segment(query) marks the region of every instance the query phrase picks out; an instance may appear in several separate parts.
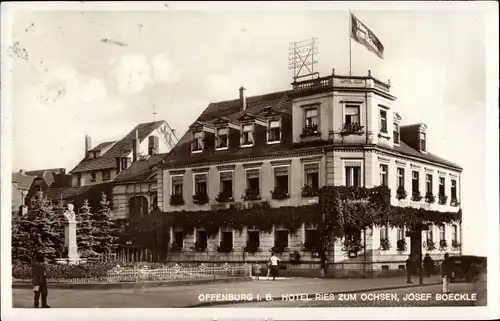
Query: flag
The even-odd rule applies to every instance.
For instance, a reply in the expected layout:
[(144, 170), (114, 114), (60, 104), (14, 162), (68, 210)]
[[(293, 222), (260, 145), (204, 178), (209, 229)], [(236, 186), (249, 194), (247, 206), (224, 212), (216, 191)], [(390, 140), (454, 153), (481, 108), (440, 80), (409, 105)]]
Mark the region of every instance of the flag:
[(369, 28), (361, 22), (358, 18), (351, 14), (351, 37), (357, 42), (361, 44), (374, 53), (383, 60), (384, 48), (381, 42)]

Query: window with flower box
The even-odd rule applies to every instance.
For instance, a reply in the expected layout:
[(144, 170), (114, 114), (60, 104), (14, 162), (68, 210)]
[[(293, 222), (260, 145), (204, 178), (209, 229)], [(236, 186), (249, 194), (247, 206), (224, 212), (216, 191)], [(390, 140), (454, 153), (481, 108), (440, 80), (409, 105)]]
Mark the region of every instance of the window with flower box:
[(221, 237), (219, 249), (220, 252), (228, 252), (232, 251), (233, 247), (233, 232), (231, 231), (225, 231), (221, 232)]
[(234, 200), (233, 197), (233, 171), (222, 171), (218, 174), (220, 174), (220, 192), (217, 198), (218, 203), (219, 202), (231, 202)]
[(184, 232), (182, 231), (174, 231), (174, 238), (172, 244), (172, 249), (175, 250), (181, 250), (184, 246)]
[(304, 246), (305, 250), (314, 252), (318, 252), (321, 248), (320, 235), (319, 231), (315, 228), (313, 229), (308, 227), (305, 231), (305, 239)]
[(242, 125), (241, 145), (242, 147), (246, 147), (253, 146), (254, 142), (253, 135), (254, 129), (254, 125), (252, 124), (245, 124), (247, 125)]
[(451, 182), (451, 199), (453, 200), (457, 200), (457, 181), (454, 179), (452, 179)]
[(440, 237), (440, 241), (445, 240), (446, 240), (445, 227), (445, 225), (444, 224), (440, 224), (439, 227)]
[(183, 182), (184, 176), (182, 175), (172, 175), (171, 178), (171, 192), (170, 205), (182, 205), (184, 204), (183, 195)]
[(445, 194), (445, 179), (444, 177), (440, 177), (439, 180), (439, 196), (444, 196)]
[(196, 204), (204, 204), (208, 203), (208, 198), (207, 175), (208, 174), (205, 173), (201, 174), (194, 174), (194, 185), (193, 202)]
[(397, 231), (397, 239), (398, 241), (406, 239), (405, 238), (405, 232), (404, 228), (398, 228)]
[(288, 247), (288, 238), (289, 234), (288, 230), (276, 230), (275, 233), (274, 248), (272, 249), (278, 251), (283, 250)]
[(433, 192), (433, 178), (431, 174), (426, 174), (426, 193), (428, 194), (432, 194)]
[(256, 230), (248, 230), (247, 233), (247, 240), (245, 250), (246, 252), (253, 253), (257, 252), (257, 251), (260, 246), (260, 231)]
[(427, 243), (432, 242), (433, 242), (433, 225), (431, 225), (433, 224), (429, 225), (428, 230), (426, 232), (426, 239)]
[(397, 168), (397, 187), (399, 188), (403, 188), (404, 190), (405, 184), (405, 169), (403, 168)]
[(319, 190), (319, 163), (311, 163), (309, 164), (304, 164), (304, 178), (305, 176), (304, 186), (301, 194), (305, 197), (318, 196)]
[(358, 124), (359, 126), (360, 122), (360, 106), (358, 105), (346, 105), (345, 110), (345, 115), (344, 123), (347, 125)]
[(318, 109), (317, 107), (315, 108), (309, 108), (304, 110), (304, 125), (303, 132), (302, 136), (310, 136), (317, 135), (319, 130), (318, 125)]
[(412, 171), (412, 192), (417, 193), (415, 192), (420, 192), (419, 187), (419, 172), (417, 171)]
[(192, 146), (192, 152), (199, 152), (203, 151), (203, 139), (204, 135), (202, 131), (198, 131), (193, 133)]
[(217, 131), (217, 141), (216, 150), (224, 150), (228, 148), (229, 141), (229, 137), (228, 132), (229, 134), (229, 130), (226, 126), (225, 128), (218, 128)]
[(458, 227), (455, 223), (453, 226), (452, 224), (452, 242), (456, 243), (457, 241), (458, 243)]
[(249, 169), (247, 170), (246, 171), (246, 188), (245, 192), (244, 199), (248, 201), (255, 200), (260, 200), (260, 169)]
[(281, 141), (281, 121), (279, 120), (272, 120), (268, 122), (268, 135), (267, 139), (268, 143), (277, 143)]
[(275, 187), (273, 191), (272, 190), (272, 195), (273, 199), (283, 199), (289, 197), (289, 166), (277, 166), (273, 167), (275, 182)]
[(196, 251), (203, 251), (207, 248), (207, 244), (208, 238), (207, 233), (205, 230), (201, 230), (197, 229), (196, 232), (196, 238), (194, 246)]

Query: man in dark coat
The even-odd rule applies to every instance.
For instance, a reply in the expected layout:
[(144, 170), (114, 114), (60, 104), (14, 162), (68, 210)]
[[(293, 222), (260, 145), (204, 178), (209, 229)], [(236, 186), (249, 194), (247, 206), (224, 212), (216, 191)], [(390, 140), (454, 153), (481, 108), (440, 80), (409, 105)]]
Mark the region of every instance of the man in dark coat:
[(450, 292), (449, 287), (453, 268), (451, 260), (449, 258), (449, 254), (445, 253), (444, 257), (444, 261), (442, 263), (441, 269), (443, 281), (443, 291), (444, 293), (448, 293)]
[(34, 307), (37, 308), (39, 307), (39, 300), (41, 295), (42, 304), (42, 308), (51, 308), (47, 304), (48, 289), (47, 288), (47, 282), (46, 277), (47, 279), (46, 267), (44, 261), (44, 256), (40, 253), (36, 253), (35, 261), (32, 265), (32, 282), (34, 294)]
[(424, 259), (423, 264), (424, 268), (426, 272), (427, 277), (430, 277), (432, 274), (434, 267), (434, 263), (432, 259), (428, 253), (427, 253)]
[(408, 259), (406, 261), (406, 266), (407, 278), (407, 282), (408, 284), (412, 284), (411, 277), (411, 275), (413, 271), (413, 265), (411, 253), (408, 257)]

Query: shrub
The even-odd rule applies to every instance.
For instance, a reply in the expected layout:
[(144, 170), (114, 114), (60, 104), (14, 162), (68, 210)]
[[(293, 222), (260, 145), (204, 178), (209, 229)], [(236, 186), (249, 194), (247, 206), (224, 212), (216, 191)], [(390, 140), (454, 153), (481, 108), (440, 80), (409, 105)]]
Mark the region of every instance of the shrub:
[(305, 197), (314, 197), (319, 195), (319, 189), (308, 185), (305, 185), (302, 189), (302, 196)]
[(174, 194), (170, 196), (170, 205), (175, 206), (185, 205), (184, 204), (183, 196), (179, 194)]
[(441, 251), (446, 250), (448, 246), (447, 241), (443, 239), (444, 240), (440, 240), (439, 246), (440, 244), (440, 249)]
[(193, 195), (193, 203), (196, 204), (200, 205), (208, 203), (208, 195), (207, 195), (203, 193), (195, 193), (197, 194)]
[(432, 240), (427, 240), (425, 247), (427, 250), (428, 251), (432, 251), (436, 249), (436, 246), (434, 241)]
[(425, 201), (430, 204), (434, 203), (435, 201), (435, 196), (431, 193), (427, 193), (425, 197)]
[(381, 239), (380, 242), (380, 248), (382, 251), (386, 251), (390, 249), (391, 248), (391, 244), (389, 239), (387, 238), (383, 239)]
[(445, 195), (440, 195), (439, 198), (439, 204), (441, 205), (445, 205), (447, 201), (447, 198), (449, 198)]
[(247, 243), (244, 249), (244, 251), (250, 253), (254, 253), (258, 252), (259, 248), (258, 244), (255, 242), (253, 242), (247, 241)]
[(405, 187), (402, 186), (398, 187), (398, 188), (396, 192), (396, 197), (399, 201), (400, 200), (406, 199), (407, 195), (407, 193), (404, 188)]
[(451, 246), (452, 244), (452, 248), (456, 250), (460, 249), (461, 246), (460, 242), (456, 241), (458, 240), (453, 240)]
[(407, 250), (407, 246), (406, 241), (405, 239), (401, 239), (397, 241), (397, 249), (399, 252), (403, 252)]
[(412, 201), (419, 201), (423, 198), (422, 197), (419, 191), (413, 191), (412, 194)]
[(290, 197), (288, 191), (285, 189), (277, 187), (272, 192), (271, 190), (272, 198), (275, 199), (280, 200), (289, 198)]
[[(116, 262), (93, 262), (91, 263), (87, 263), (74, 265), (58, 264), (47, 264), (47, 277), (50, 279), (62, 279), (85, 278), (105, 277), (112, 268), (116, 266)], [(26, 280), (32, 278), (31, 265), (15, 263), (12, 267), (12, 276), (16, 279)]]
[(290, 254), (290, 261), (295, 264), (301, 263), (300, 262), (301, 258), (301, 254), (297, 251), (295, 251)]

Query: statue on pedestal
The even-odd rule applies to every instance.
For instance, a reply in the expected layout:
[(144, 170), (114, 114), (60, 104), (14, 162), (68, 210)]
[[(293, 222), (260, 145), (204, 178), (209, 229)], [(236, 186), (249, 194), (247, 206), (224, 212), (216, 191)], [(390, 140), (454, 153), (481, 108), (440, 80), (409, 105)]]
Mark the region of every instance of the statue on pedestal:
[(78, 250), (76, 236), (76, 223), (77, 225), (76, 216), (74, 210), (74, 204), (67, 204), (67, 211), (64, 212), (64, 217), (66, 218), (65, 227), (65, 245), (68, 250), (68, 257), (67, 259), (68, 263), (73, 264), (77, 263), (79, 259), (78, 254)]
[(73, 209), (74, 209), (74, 205), (72, 204), (68, 204), (67, 207), (68, 207), (67, 211), (64, 212), (64, 215), (68, 222), (75, 221), (76, 221), (76, 218), (75, 213)]

